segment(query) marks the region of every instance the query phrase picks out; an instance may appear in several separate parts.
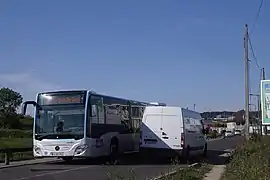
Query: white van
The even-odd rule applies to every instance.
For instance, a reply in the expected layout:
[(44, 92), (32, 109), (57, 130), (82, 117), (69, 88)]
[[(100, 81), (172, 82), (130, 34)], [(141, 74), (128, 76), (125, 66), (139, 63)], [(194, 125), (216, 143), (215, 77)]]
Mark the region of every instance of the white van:
[(206, 139), (204, 135), (204, 127), (200, 113), (179, 107), (161, 106), (149, 106), (145, 108), (145, 109), (142, 121), (141, 132), (140, 152), (146, 152), (150, 155), (156, 155), (157, 152), (159, 157), (161, 155), (172, 156), (170, 155), (181, 157), (188, 158), (191, 152), (196, 154), (199, 153), (206, 155), (207, 149), (207, 143)]

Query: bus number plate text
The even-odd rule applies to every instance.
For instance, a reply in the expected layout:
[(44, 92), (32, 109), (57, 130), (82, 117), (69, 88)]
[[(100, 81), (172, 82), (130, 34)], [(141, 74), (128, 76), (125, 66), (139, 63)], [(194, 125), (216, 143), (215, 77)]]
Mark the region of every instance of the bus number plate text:
[(50, 155), (53, 156), (63, 156), (64, 154), (64, 152), (51, 152)]

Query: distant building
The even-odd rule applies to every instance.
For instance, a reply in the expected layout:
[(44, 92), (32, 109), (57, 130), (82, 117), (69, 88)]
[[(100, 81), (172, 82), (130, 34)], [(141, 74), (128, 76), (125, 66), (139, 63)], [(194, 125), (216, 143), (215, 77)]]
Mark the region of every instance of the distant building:
[(204, 128), (211, 127), (209, 128), (213, 127), (213, 123), (214, 124), (212, 120), (205, 120), (203, 121), (204, 125)]

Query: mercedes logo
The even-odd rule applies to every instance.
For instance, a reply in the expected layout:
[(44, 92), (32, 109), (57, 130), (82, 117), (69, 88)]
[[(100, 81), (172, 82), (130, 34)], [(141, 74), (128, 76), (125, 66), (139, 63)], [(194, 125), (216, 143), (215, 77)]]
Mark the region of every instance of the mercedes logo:
[(60, 149), (59, 145), (58, 147), (57, 145), (55, 148), (56, 151), (59, 151)]

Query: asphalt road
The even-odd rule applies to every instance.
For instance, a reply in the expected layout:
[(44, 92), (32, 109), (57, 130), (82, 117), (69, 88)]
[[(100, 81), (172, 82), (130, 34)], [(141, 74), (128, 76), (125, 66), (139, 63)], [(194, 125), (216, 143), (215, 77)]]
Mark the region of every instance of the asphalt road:
[[(140, 159), (139, 157), (129, 156), (131, 157), (126, 157), (126, 161), (123, 161), (121, 165), (109, 166), (101, 164), (98, 160), (89, 161), (83, 160), (77, 160), (69, 164), (61, 162), (53, 163), (48, 163), (32, 165), (28, 165), (19, 167), (0, 169), (0, 179), (7, 180), (75, 180), (73, 179), (87, 180), (91, 179), (96, 180), (103, 180), (114, 179), (131, 178), (136, 177), (136, 179), (140, 179), (151, 178), (158, 176), (163, 173), (170, 171), (173, 167), (170, 162), (160, 161), (159, 162), (156, 158), (156, 162), (148, 162), (144, 159)], [(224, 150), (233, 149), (243, 141), (243, 137), (239, 136), (225, 139), (212, 141), (208, 142), (209, 155), (207, 159), (213, 164), (219, 164), (217, 155), (224, 153)], [(188, 165), (177, 165), (181, 167), (185, 167)]]

